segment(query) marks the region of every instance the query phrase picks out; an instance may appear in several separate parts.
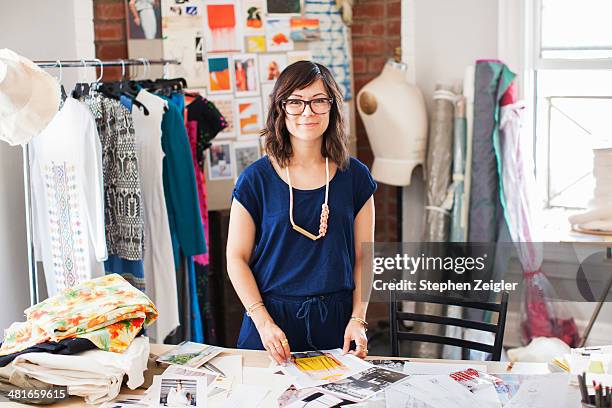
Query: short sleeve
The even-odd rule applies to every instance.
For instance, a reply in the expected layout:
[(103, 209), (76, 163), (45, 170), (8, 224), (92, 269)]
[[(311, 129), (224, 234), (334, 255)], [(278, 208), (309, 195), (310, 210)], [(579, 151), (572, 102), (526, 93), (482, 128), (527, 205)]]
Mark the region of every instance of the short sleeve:
[(238, 178), (232, 193), (232, 200), (235, 199), (249, 212), (256, 226), (261, 224), (261, 207), (254, 186), (251, 173), (247, 167)]
[(351, 170), (353, 182), (353, 200), (354, 216), (356, 217), (360, 210), (376, 190), (377, 184), (372, 177), (370, 172), (366, 165), (356, 159), (351, 158)]

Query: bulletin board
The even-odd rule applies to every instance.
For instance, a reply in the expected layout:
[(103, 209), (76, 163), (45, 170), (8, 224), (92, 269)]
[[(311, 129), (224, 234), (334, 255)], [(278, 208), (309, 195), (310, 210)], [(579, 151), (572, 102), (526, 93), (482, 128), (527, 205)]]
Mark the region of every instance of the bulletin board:
[(206, 153), (205, 170), (209, 211), (229, 208), (232, 190), (236, 180), (243, 169), (262, 155), (262, 141), (259, 136), (268, 107), (268, 99), (276, 79), (284, 67), (298, 60), (312, 60), (326, 65), (332, 72), (342, 91), (345, 101), (346, 129), (354, 146), (353, 87), (350, 52), (350, 33), (333, 0), (163, 0), (159, 3), (161, 19), (161, 34), (154, 39), (143, 39), (141, 35), (128, 40), (129, 58), (157, 56), (181, 60), (181, 65), (169, 67), (169, 77), (186, 77), (190, 90), (199, 92), (215, 104), (230, 125), (216, 136)]

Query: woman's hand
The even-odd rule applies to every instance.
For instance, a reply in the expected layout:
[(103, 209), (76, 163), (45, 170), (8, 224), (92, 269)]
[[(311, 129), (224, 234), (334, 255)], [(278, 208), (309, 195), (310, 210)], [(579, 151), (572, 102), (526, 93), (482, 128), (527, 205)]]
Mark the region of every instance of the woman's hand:
[(268, 314), (267, 318), (261, 318), (257, 320), (254, 319), (255, 324), (258, 331), (263, 345), (270, 355), (279, 365), (284, 365), (291, 357), (289, 344), (284, 333), (274, 322)]
[[(344, 339), (343, 353), (349, 353), (363, 359), (367, 357), (368, 351), (367, 347), (368, 343), (366, 332), (365, 328), (362, 323), (354, 320), (350, 320), (345, 330)], [(356, 345), (356, 350), (349, 350), (351, 340), (354, 341)]]

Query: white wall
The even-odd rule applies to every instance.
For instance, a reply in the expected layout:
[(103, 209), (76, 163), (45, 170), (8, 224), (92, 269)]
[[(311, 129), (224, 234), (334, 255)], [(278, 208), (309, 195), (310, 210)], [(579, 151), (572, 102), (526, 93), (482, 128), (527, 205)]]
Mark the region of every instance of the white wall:
[[(0, 1), (0, 48), (8, 48), (33, 60), (80, 59), (89, 59), (95, 56), (92, 0), (30, 0), (26, 2), (16, 1)], [(0, 141), (0, 281), (2, 285), (0, 292), (0, 337), (11, 322), (23, 319), (23, 310), (29, 306), (29, 290), (26, 242), (21, 147), (11, 147)], [(73, 69), (62, 69), (62, 81), (69, 90), (77, 80), (91, 79), (94, 75), (93, 70)], [(54, 75), (58, 76), (58, 70), (49, 70)]]

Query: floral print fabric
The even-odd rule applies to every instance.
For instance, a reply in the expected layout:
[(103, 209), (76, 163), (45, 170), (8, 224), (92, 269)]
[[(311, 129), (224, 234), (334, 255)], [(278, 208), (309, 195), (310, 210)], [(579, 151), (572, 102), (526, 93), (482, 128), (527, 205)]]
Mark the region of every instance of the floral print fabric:
[(158, 313), (154, 305), (146, 295), (135, 288), (119, 275), (112, 274), (85, 282), (77, 286), (63, 290), (54, 296), (25, 310), (27, 321), (14, 323), (5, 332), (5, 340), (0, 349), (0, 355), (8, 355), (47, 341), (58, 341), (69, 338), (86, 338), (102, 350), (120, 353), (124, 351), (144, 326), (149, 326), (157, 319)]

